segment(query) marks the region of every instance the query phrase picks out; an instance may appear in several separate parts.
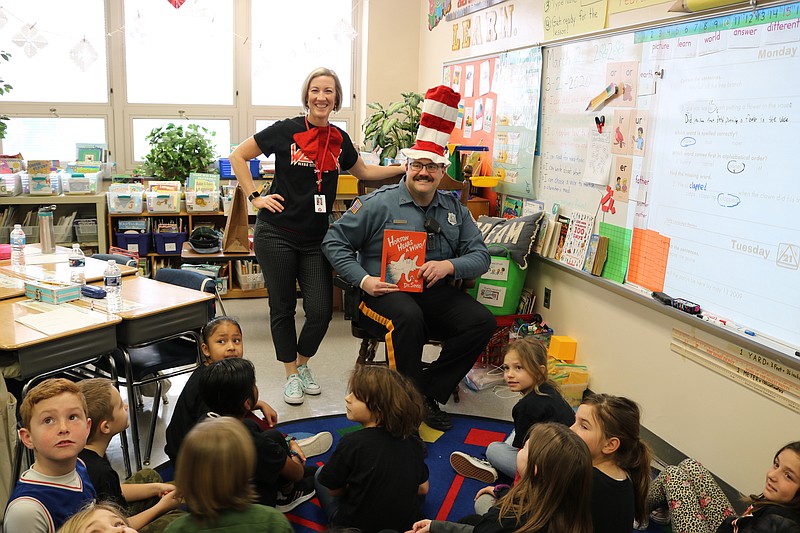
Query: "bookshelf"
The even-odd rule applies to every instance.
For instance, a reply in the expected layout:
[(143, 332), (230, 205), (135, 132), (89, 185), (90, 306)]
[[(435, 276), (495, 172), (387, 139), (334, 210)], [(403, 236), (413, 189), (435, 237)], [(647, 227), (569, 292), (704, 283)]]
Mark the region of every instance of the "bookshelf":
[[(29, 212), (36, 212), (40, 206), (51, 205), (57, 206), (54, 218), (56, 222), (63, 216), (70, 216), (74, 211), (76, 222), (73, 227), (77, 227), (77, 220), (95, 219), (94, 231), (88, 230), (89, 226), (83, 226), (83, 230), (77, 233), (74, 228), (69, 234), (64, 234), (61, 238), (57, 235), (58, 244), (79, 243), (84, 251), (95, 251), (99, 253), (106, 253), (108, 246), (107, 233), (100, 229), (106, 218), (106, 194), (66, 195), (62, 194), (57, 196), (44, 195), (40, 196), (21, 195), (13, 196), (0, 196), (0, 212), (13, 208), (13, 213), (9, 218), (6, 225), (0, 228), (0, 241), (8, 243), (8, 234), (14, 223), (22, 223)], [(35, 226), (31, 226), (35, 240), (30, 240), (30, 234), (28, 243), (38, 242), (38, 220)]]

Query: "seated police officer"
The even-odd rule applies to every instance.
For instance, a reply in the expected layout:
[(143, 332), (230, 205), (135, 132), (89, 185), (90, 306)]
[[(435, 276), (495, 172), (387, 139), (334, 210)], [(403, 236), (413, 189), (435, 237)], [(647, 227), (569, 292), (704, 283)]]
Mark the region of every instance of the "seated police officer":
[[(450, 161), (445, 155), (446, 145), (454, 126), (460, 96), (447, 86), (440, 86), (427, 91), (423, 106), (420, 126), (415, 145), (402, 151), (407, 158), (406, 175), (399, 184), (386, 186), (354, 201), (350, 209), (332, 225), (322, 243), (323, 251), (336, 271), (349, 282), (360, 287), (363, 293), (359, 326), (379, 338), (385, 339), (389, 364), (413, 380), (424, 395), (427, 411), (425, 422), (432, 428), (444, 431), (453, 427), (449, 415), (439, 409), (439, 403), (444, 403), (484, 349), (496, 326), (496, 320), (485, 307), (449, 282), (453, 280), (474, 279), (486, 272), (490, 264), (490, 256), (470, 212), (453, 195), (436, 191)], [(380, 281), (381, 255), (385, 229), (427, 232), (425, 261), (419, 270), (423, 283), (423, 292), (401, 292), (396, 284)], [(423, 346), (429, 338), (442, 341), (442, 349), (438, 359), (425, 368), (422, 363)]]

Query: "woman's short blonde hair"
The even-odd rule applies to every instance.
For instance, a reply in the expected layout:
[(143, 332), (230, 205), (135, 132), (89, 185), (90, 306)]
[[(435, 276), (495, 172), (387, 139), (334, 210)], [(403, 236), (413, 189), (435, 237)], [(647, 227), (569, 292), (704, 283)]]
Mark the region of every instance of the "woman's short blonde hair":
[(308, 98), (308, 94), (311, 83), (315, 78), (322, 76), (327, 76), (332, 77), (334, 81), (336, 94), (335, 98), (334, 111), (340, 111), (343, 98), (343, 92), (341, 84), (337, 74), (333, 70), (323, 67), (318, 67), (307, 76), (301, 88), (301, 99), (304, 111), (309, 111)]
[(252, 438), (242, 421), (229, 417), (218, 417), (205, 420), (196, 425), (187, 435), (182, 444), (177, 460), (175, 482), (179, 494), (184, 498), (191, 513), (196, 519), (205, 522), (213, 522), (222, 510), (233, 509), (242, 511), (258, 499), (251, 482), (256, 465), (255, 446)]

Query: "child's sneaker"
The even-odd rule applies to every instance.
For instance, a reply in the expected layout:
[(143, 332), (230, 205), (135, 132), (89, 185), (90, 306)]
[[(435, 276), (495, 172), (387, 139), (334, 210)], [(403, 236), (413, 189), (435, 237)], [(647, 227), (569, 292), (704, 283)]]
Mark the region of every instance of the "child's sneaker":
[(304, 477), (300, 482), (295, 482), (292, 490), (288, 495), (284, 495), (279, 490), (275, 508), (279, 511), (285, 513), (292, 510), (301, 504), (307, 501), (315, 496), (314, 476)]
[(456, 472), (464, 477), (476, 479), (485, 483), (493, 483), (497, 481), (498, 477), (497, 471), (488, 461), (482, 460), (461, 452), (453, 452), (450, 456), (450, 461), (451, 465)]
[(650, 520), (660, 525), (668, 525), (671, 521), (671, 517), (668, 508), (658, 508), (650, 512)]
[(307, 458), (324, 454), (331, 448), (333, 442), (333, 438), (330, 432), (325, 431), (303, 439), (298, 439), (297, 443), (300, 447)]
[(304, 401), (304, 395), (302, 383), (300, 376), (297, 374), (291, 374), (287, 379), (284, 390), (284, 401), (289, 404), (294, 405), (301, 405)]
[(317, 395), (321, 393), (321, 389), (319, 385), (316, 381), (313, 373), (307, 365), (298, 365), (298, 372), (302, 385), (303, 392), (306, 394)]

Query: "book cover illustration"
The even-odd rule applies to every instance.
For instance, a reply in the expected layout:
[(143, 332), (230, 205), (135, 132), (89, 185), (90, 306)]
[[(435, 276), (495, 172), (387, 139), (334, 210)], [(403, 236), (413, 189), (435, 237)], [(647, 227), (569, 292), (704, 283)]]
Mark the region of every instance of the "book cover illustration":
[(396, 284), (402, 292), (423, 292), (424, 281), (419, 275), (419, 269), (425, 262), (427, 236), (425, 232), (386, 229), (384, 235), (382, 253), (381, 281)]
[(570, 220), (568, 217), (562, 215), (558, 215), (557, 220), (561, 225), (559, 234), (553, 236), (557, 241), (553, 258), (558, 261), (561, 257), (566, 242), (566, 238), (569, 230)]
[(571, 220), (567, 232), (565, 242), (560, 259), (561, 262), (576, 268), (582, 268), (586, 256), (594, 225), (594, 216), (584, 212), (573, 210), (570, 216)]
[(522, 212), (522, 207), (523, 203), (522, 198), (518, 198), (513, 196), (506, 195), (503, 204), (502, 217), (507, 219), (512, 218), (517, 218), (521, 216)]
[(600, 238), (599, 234), (592, 234), (589, 243), (585, 261), (583, 267), (583, 271), (590, 273), (592, 272), (593, 267), (596, 257), (598, 249)]

